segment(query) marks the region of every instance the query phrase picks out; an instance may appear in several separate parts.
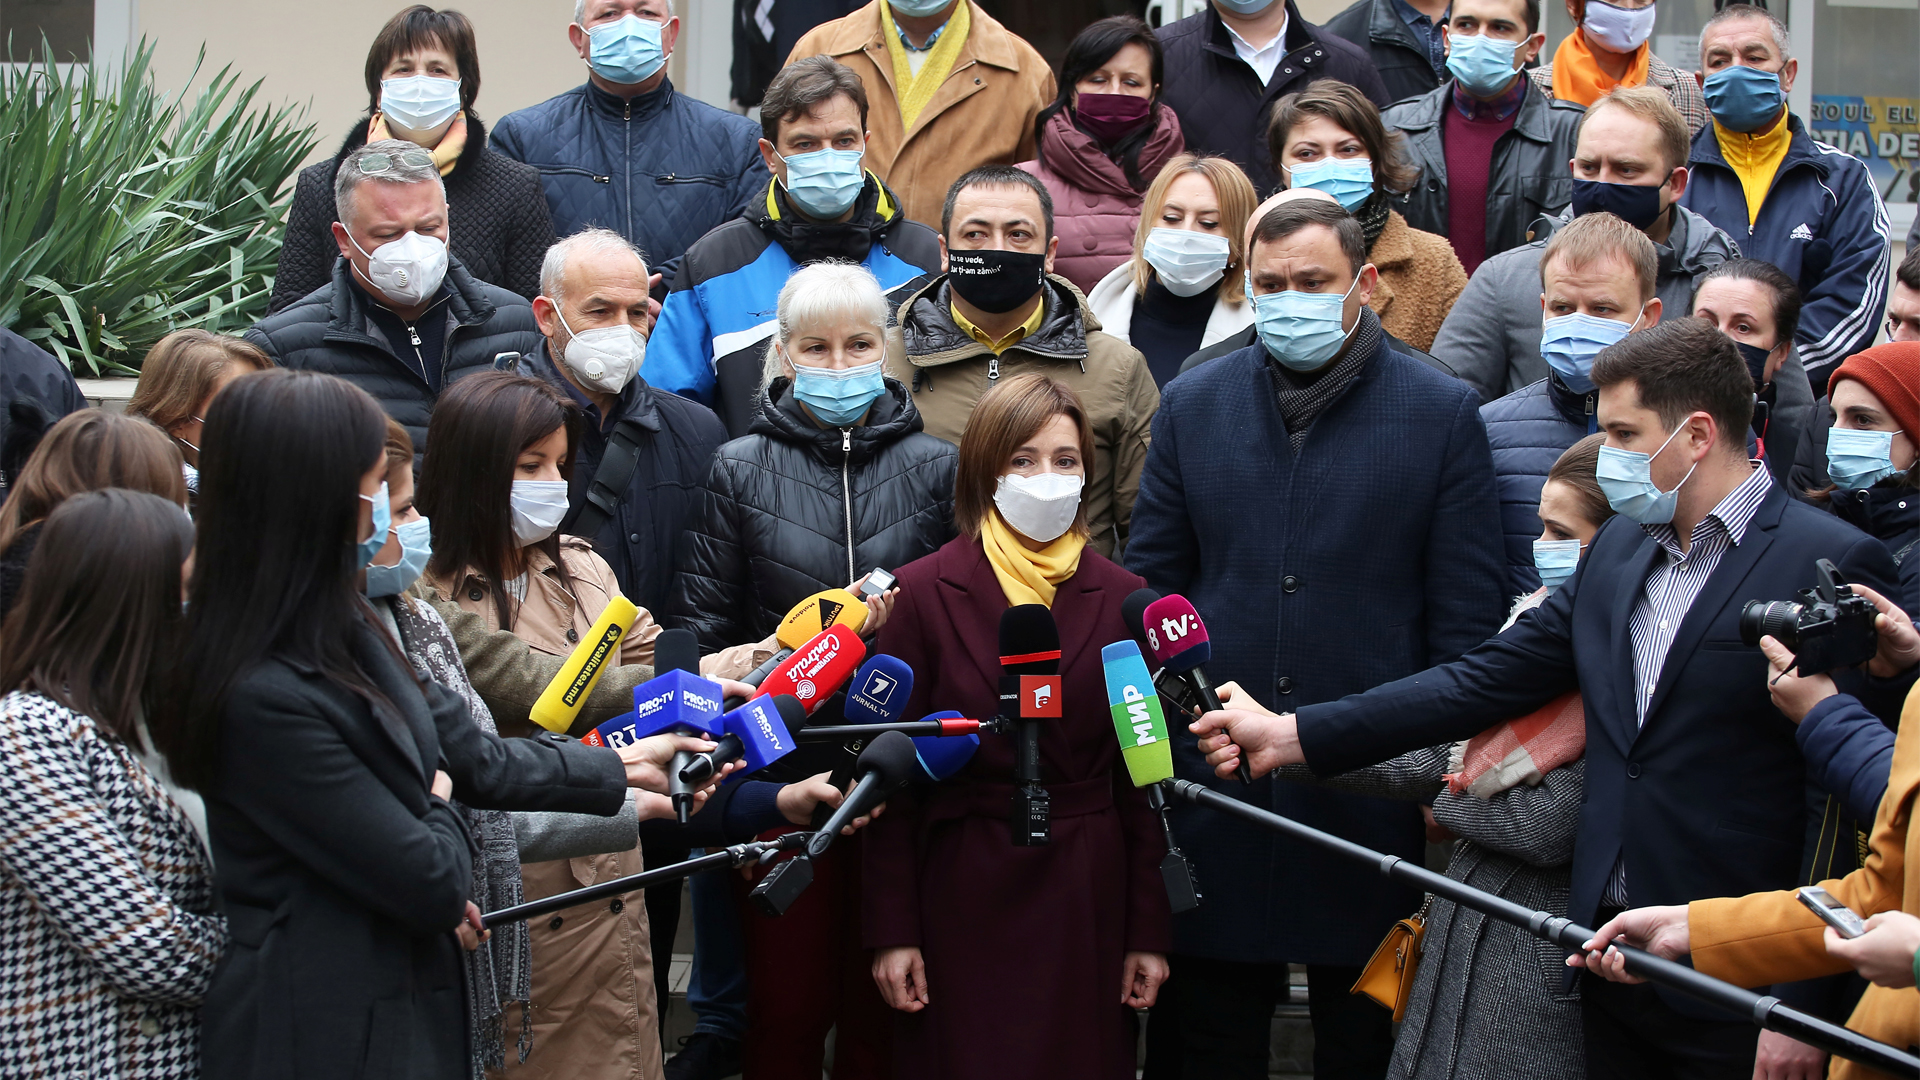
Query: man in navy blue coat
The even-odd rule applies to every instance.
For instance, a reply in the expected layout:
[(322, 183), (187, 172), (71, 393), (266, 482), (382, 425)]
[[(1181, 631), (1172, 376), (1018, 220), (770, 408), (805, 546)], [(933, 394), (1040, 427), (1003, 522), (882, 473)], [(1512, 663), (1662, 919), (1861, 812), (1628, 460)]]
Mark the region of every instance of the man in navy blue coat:
[[(1279, 205), (1259, 221), (1249, 264), (1261, 340), (1171, 382), (1156, 414), (1126, 561), (1156, 589), (1190, 598), (1210, 627), (1215, 679), (1233, 679), (1282, 710), (1336, 698), (1459, 656), (1497, 630), (1504, 612), (1504, 562), (1488, 444), (1472, 388), (1390, 348), (1367, 301), (1377, 280), (1359, 223), (1332, 201), (1305, 198)], [(1191, 811), (1177, 817), (1178, 840), (1195, 863), (1206, 903), (1176, 920), (1172, 1008), (1189, 1076), (1265, 1078), (1271, 1015), (1291, 962), (1308, 964), (1317, 1076), (1383, 1076), (1392, 1047), (1389, 1012), (1347, 991), (1387, 928), (1419, 906), (1417, 893), (1381, 883), (1376, 873), (1211, 812)], [(1417, 807), (1302, 785), (1217, 783), (1227, 793), (1418, 862), (1424, 833)], [(1176, 768), (1189, 780), (1212, 780), (1191, 737), (1175, 739)]]
[[(1792, 724), (1769, 701), (1766, 657), (1740, 640), (1739, 613), (1752, 600), (1786, 600), (1813, 583), (1815, 559), (1834, 560), (1844, 578), (1882, 592), (1894, 587), (1894, 566), (1884, 545), (1832, 515), (1797, 501), (1746, 455), (1753, 381), (1733, 344), (1703, 319), (1679, 319), (1630, 335), (1601, 353), (1593, 368), (1599, 423), (1608, 436), (1599, 475), (1618, 516), (1602, 527), (1576, 573), (1538, 609), (1458, 660), (1344, 699), (1276, 717), (1234, 691), (1230, 709), (1196, 723), (1209, 764), (1228, 771), (1244, 747), (1256, 776), (1282, 763), (1305, 761), (1319, 775), (1333, 775), (1416, 748), (1471, 737), (1497, 718), (1523, 715), (1576, 686), (1583, 695), (1587, 724), (1585, 795), (1574, 853), (1569, 918), (1594, 927), (1621, 909), (1795, 887), (1806, 844), (1805, 771)], [(1747, 1078), (1752, 1074), (1757, 1030), (1748, 1019), (1716, 1012), (1649, 986), (1624, 987), (1588, 977), (1581, 985), (1588, 1077), (1681, 1076)]]

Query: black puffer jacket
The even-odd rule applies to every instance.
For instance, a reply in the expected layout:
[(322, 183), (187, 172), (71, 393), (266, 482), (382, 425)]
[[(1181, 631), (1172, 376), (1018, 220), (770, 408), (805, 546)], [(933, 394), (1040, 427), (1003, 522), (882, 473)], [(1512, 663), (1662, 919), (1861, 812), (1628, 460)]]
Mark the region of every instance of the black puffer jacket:
[[(476, 278), (532, 299), (537, 293), (541, 260), (556, 238), (538, 170), (487, 148), (486, 129), (469, 111), (467, 142), (452, 172), (442, 178), (449, 209), (450, 250)], [(310, 165), (299, 173), (268, 311), (275, 314), (326, 283), (339, 255), (330, 227), (336, 217), (334, 191), (335, 172), (347, 154), (365, 144), (370, 115), (359, 119), (333, 158)]]
[[(337, 259), (331, 282), (279, 313), (263, 319), (246, 332), (245, 338), (263, 349), (281, 367), (319, 371), (344, 378), (370, 393), (391, 417), (406, 427), (418, 454), (425, 453), (427, 426), (436, 392), (421, 375), (401, 359), (368, 317), (369, 296), (352, 281), (348, 262)], [(463, 376), (490, 369), (496, 356), (504, 352), (531, 353), (543, 343), (528, 301), (504, 289), (476, 280), (456, 258), (450, 258), (443, 289), (446, 299), (430, 312), (444, 312), (448, 323), (439, 371), (442, 388)]]
[(957, 449), (921, 431), (922, 420), (904, 386), (890, 378), (865, 427), (818, 429), (792, 398), (790, 378), (770, 384), (748, 436), (721, 445), (681, 549), (681, 564), (666, 622), (696, 631), (707, 650), (759, 640), (772, 632), (793, 605), (821, 589), (842, 587), (877, 566), (891, 571), (933, 552), (955, 536), (952, 508)]

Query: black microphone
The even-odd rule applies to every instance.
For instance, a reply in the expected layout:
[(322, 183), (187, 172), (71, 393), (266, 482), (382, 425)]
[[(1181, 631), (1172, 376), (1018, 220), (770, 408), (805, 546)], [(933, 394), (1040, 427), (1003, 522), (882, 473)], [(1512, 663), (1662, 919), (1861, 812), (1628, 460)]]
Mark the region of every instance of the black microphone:
[(809, 837), (801, 854), (777, 867), (751, 891), (749, 900), (758, 912), (770, 917), (782, 915), (813, 880), (812, 859), (825, 853), (841, 829), (883, 802), (891, 793), (915, 779), (920, 769), (913, 740), (898, 732), (887, 732), (874, 739), (860, 754), (857, 765), (859, 779), (833, 814)]
[(1041, 783), (1040, 754), (1040, 719), (1062, 717), (1059, 670), (1061, 651), (1058, 629), (1048, 607), (1037, 604), (1012, 606), (1002, 614), (999, 628), (1001, 716), (1015, 723), (1015, 787), (1010, 824), (1014, 846), (1041, 846), (1050, 843), (1050, 794)]
[[(698, 637), (687, 629), (669, 629), (661, 632), (654, 642), (654, 665), (656, 674), (677, 670), (699, 676), (700, 656)], [(668, 794), (675, 808), (679, 821), (684, 825), (690, 815), (695, 794), (700, 787), (681, 778), (682, 771), (697, 757), (694, 751), (677, 751), (668, 768)]]

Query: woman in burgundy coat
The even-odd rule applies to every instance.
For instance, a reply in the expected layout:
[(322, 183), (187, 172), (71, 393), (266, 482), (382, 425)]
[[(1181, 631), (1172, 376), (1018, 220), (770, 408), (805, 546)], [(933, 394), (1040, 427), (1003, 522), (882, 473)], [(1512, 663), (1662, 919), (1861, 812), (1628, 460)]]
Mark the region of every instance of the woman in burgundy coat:
[(1074, 391), (1038, 373), (1008, 378), (980, 399), (961, 444), (954, 503), (960, 537), (898, 572), (901, 593), (875, 648), (910, 663), (916, 675), (908, 716), (949, 708), (977, 718), (998, 712), (999, 618), (1012, 604), (1047, 603), (1060, 630), (1063, 716), (1042, 727), (1042, 776), (1051, 795), (1052, 840), (1046, 847), (1014, 847), (1010, 832), (1013, 750), (1011, 737), (987, 735), (966, 771), (941, 785), (899, 795), (865, 835), (864, 930), (881, 994), (900, 1014), (895, 1074), (919, 1080), (1130, 1078), (1135, 1074), (1133, 1010), (1151, 1005), (1166, 974), (1171, 920), (1157, 865), (1166, 852), (1157, 819), (1122, 768), (1107, 702), (1099, 649), (1130, 637), (1120, 605), (1143, 581), (1089, 549), (1078, 497), (1093, 442), (1084, 411)]

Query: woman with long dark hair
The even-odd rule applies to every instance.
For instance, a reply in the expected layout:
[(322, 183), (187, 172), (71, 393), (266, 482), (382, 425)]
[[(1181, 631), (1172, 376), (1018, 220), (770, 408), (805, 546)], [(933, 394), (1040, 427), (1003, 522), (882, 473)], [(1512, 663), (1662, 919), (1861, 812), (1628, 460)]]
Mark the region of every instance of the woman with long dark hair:
[(1041, 179), (1052, 197), (1058, 246), (1055, 270), (1085, 293), (1133, 254), (1133, 241), (1144, 193), (1167, 161), (1186, 147), (1177, 115), (1159, 100), (1163, 77), (1163, 53), (1156, 34), (1143, 20), (1127, 14), (1094, 21), (1073, 39), (1063, 60), (1056, 101), (1035, 118), (1036, 159), (1018, 166)]
[(385, 416), (367, 393), (332, 376), (280, 369), (243, 377), (221, 392), (206, 416), (194, 575), (172, 688), (156, 703), (152, 733), (178, 780), (205, 794), (220, 902), (234, 940), (203, 1007), (203, 1066), (207, 1077), (468, 1077), (471, 1070), (459, 950), (476, 946), (479, 911), (472, 901), (471, 839), (450, 798), (484, 809), (550, 809), (609, 814), (621, 807), (628, 784), (664, 791), (664, 765), (676, 750), (713, 744), (670, 737), (615, 751), (559, 740), (503, 740), (481, 733), (451, 691), (418, 679), (362, 594), (364, 570), (387, 540)]
[(18, 606), (0, 634), (0, 847), (0, 985), (4, 985), (8, 1020), (0, 1031), (0, 1076), (189, 1078), (198, 1075), (200, 1022), (195, 1013), (227, 943), (226, 925), (214, 909), (211, 865), (199, 836), (158, 777), (143, 764), (142, 718), (154, 698), (151, 683), (181, 633), (181, 575), (192, 545), (192, 527), (177, 504), (152, 494), (112, 489), (76, 494), (47, 515)]

